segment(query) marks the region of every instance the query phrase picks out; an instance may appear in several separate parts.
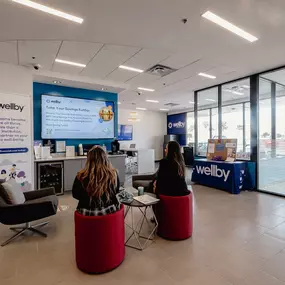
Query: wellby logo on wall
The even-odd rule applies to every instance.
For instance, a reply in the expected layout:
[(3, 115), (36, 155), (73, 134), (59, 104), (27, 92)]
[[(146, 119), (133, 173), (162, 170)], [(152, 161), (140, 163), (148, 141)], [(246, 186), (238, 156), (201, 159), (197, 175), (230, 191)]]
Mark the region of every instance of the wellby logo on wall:
[(0, 103), (0, 109), (13, 110), (22, 112), (25, 106), (23, 105), (21, 106), (14, 103), (6, 104)]
[(198, 174), (204, 174), (208, 176), (216, 177), (221, 178), (223, 177), (225, 183), (227, 181), (230, 173), (230, 170), (227, 171), (223, 169), (218, 168), (217, 165), (211, 165), (211, 167), (200, 166), (196, 165), (196, 170)]
[(184, 128), (185, 126), (185, 122), (180, 121), (175, 123), (169, 122), (168, 127), (169, 128), (171, 129), (172, 127), (177, 128)]

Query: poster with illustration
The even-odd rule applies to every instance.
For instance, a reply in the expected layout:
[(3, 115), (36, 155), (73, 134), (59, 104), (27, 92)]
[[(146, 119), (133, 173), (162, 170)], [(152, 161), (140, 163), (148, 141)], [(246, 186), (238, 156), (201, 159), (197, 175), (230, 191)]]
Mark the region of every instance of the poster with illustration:
[(32, 190), (32, 147), (31, 124), (30, 118), (31, 116), (31, 97), (22, 95), (6, 94), (0, 94), (0, 183), (6, 182), (12, 179), (21, 186), (23, 191), (28, 191)]

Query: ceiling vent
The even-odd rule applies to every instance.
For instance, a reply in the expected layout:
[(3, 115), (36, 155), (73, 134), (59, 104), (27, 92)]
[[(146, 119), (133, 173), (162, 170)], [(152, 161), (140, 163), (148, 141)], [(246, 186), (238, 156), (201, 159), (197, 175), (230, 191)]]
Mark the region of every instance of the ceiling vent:
[(166, 105), (164, 106), (173, 107), (177, 106), (180, 104), (174, 103), (167, 103), (163, 105)]
[(165, 66), (158, 64), (150, 68), (146, 71), (146, 73), (157, 76), (162, 77), (163, 77), (172, 73), (176, 71), (178, 69), (175, 69)]

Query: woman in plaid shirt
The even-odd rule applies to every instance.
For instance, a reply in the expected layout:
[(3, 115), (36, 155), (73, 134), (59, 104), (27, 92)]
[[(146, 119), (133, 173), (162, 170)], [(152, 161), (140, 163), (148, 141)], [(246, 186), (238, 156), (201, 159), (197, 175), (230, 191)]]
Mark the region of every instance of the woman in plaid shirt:
[(94, 146), (88, 153), (85, 168), (79, 171), (74, 181), (72, 192), (74, 198), (79, 200), (77, 210), (80, 213), (87, 216), (97, 216), (109, 214), (115, 212), (120, 209), (120, 204), (116, 196), (119, 191), (119, 186), (120, 184), (117, 172), (112, 166), (104, 149), (99, 146)]

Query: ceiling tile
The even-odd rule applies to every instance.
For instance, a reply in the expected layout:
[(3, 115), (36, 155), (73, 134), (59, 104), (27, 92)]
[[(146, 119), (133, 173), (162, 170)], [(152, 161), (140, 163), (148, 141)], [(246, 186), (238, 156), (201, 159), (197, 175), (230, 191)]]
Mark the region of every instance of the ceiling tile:
[(80, 42), (72, 42), (64, 41), (61, 46), (58, 56), (59, 58), (64, 57), (64, 59), (82, 63), (87, 64), (96, 54), (103, 46), (103, 44), (101, 43)]
[[(59, 49), (61, 42), (62, 41), (19, 41), (18, 43), (19, 55), (19, 61), (21, 65), (25, 65), (29, 64), (36, 63), (41, 65), (43, 69), (48, 69), (49, 71), (52, 67), (55, 58)], [(32, 57), (36, 57), (33, 61)]]
[(73, 66), (71, 65), (63, 64), (55, 62), (54, 63), (53, 68), (52, 70), (56, 72), (68, 74), (73, 75), (79, 74), (84, 68), (80, 67)]
[(17, 51), (17, 42), (15, 41), (8, 41), (6, 42), (0, 42), (0, 62), (12, 63), (13, 64), (18, 64)]
[(161, 62), (161, 64), (175, 69), (180, 69), (199, 60), (200, 60), (201, 55), (196, 55), (191, 52), (190, 54), (176, 54), (171, 56), (165, 60)]
[(171, 53), (168, 53), (156, 50), (146, 49), (142, 49), (141, 51), (134, 55), (134, 56), (124, 63), (125, 65), (145, 70), (153, 66), (154, 65), (159, 63), (164, 60), (170, 56), (171, 56)]
[(120, 65), (127, 61), (131, 57), (140, 50), (140, 48), (123, 46), (109, 45), (105, 45), (100, 51), (82, 72), (81, 74), (91, 77), (100, 78), (104, 78), (113, 71)]
[(125, 82), (128, 84), (133, 88), (136, 87), (143, 87), (147, 88), (151, 86), (148, 85), (152, 83), (157, 80), (158, 80), (158, 78), (157, 76), (145, 73), (142, 73), (138, 75), (127, 81)]
[(206, 69), (213, 68), (208, 62), (209, 61), (203, 60), (199, 60), (177, 71), (166, 76), (155, 82), (151, 85), (156, 89), (160, 89), (177, 83), (188, 78), (195, 77), (200, 72)]
[(136, 73), (132, 71), (124, 70), (120, 69), (116, 69), (116, 70), (107, 76), (107, 79), (111, 81), (122, 82), (122, 83), (136, 76), (137, 73)]
[[(104, 45), (99, 43), (77, 42), (70, 42), (64, 41), (61, 46), (58, 54), (57, 57), (64, 60), (71, 61), (83, 64), (88, 64), (88, 63), (98, 52), (103, 46)], [(55, 62), (53, 67), (53, 71), (69, 74), (79, 74), (83, 69), (83, 68), (71, 66), (72, 65), (67, 65)]]

